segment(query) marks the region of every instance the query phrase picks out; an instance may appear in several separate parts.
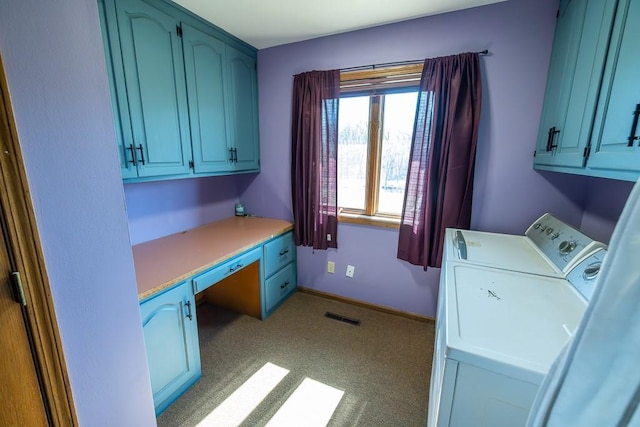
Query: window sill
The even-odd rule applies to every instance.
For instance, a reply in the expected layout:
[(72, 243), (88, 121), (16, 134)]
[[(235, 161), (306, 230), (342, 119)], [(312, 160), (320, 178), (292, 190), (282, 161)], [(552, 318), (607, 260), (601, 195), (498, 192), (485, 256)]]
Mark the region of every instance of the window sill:
[(338, 218), (339, 222), (356, 224), (380, 227), (387, 228), (399, 229), (400, 223), (400, 219), (396, 218), (377, 216), (371, 216), (359, 214), (345, 213), (339, 213)]

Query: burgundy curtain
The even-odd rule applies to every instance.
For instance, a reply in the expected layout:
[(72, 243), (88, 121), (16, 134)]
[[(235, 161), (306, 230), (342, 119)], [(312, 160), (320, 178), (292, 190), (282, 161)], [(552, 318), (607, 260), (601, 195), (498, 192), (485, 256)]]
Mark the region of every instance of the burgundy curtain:
[(294, 76), (292, 118), (292, 145), (291, 174), (295, 245), (310, 246), (317, 249), (337, 248), (337, 159), (338, 111), (340, 92), (340, 70), (312, 71)]
[(478, 53), (466, 53), (445, 57), (425, 60), (420, 86), (409, 167), (407, 177), (404, 205), (399, 233), (398, 258), (423, 267), (441, 267), (444, 232), (446, 227), (469, 228), (470, 224), (475, 156), (481, 101), (481, 76)]

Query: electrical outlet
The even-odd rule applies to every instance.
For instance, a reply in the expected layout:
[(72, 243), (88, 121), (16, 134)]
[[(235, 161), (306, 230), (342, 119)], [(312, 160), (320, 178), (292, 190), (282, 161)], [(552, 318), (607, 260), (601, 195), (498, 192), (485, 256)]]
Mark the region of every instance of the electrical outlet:
[(352, 278), (354, 275), (355, 271), (355, 267), (356, 266), (348, 265), (346, 269), (346, 276), (350, 278)]
[(327, 272), (332, 274), (335, 273), (335, 262), (331, 261), (328, 261), (327, 266)]

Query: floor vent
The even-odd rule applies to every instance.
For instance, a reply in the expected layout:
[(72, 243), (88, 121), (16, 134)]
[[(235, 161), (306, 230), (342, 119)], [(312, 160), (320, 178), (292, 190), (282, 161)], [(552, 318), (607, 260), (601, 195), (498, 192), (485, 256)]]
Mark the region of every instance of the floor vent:
[(324, 315), (325, 317), (336, 320), (356, 326), (360, 326), (360, 320), (351, 318), (334, 313), (330, 312), (326, 312)]

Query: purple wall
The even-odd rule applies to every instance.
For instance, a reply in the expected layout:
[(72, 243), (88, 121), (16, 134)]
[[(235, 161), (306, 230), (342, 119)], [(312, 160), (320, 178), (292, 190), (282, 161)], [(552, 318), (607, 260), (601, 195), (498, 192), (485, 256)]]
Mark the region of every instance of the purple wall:
[(143, 338), (131, 248), (129, 243), (123, 188), (120, 175), (96, 0), (60, 0), (53, 2), (34, 0), (0, 1), (0, 48), (4, 62), (29, 184), (77, 414), (80, 425), (145, 426), (156, 425)]
[(596, 178), (587, 178), (584, 183), (588, 197), (585, 204), (585, 208), (580, 227), (582, 231), (594, 239), (608, 243), (615, 226), (633, 186), (634, 182), (619, 181)]
[[(532, 158), (541, 110), (555, 22), (557, 0), (512, 0), (507, 2), (267, 49), (259, 51), (259, 74), (262, 172), (242, 196), (246, 203), (258, 206), (257, 214), (290, 218), (291, 206), (289, 168), (282, 165), (289, 159), (292, 75), (314, 69), (329, 69), (439, 56), (488, 48), (491, 54), (482, 58), (484, 98), (479, 136), (472, 226), (478, 229), (521, 234), (535, 218), (547, 211), (552, 211), (573, 224), (580, 225), (586, 195), (579, 178), (557, 174), (542, 175), (532, 169)], [(304, 286), (428, 316), (434, 316), (439, 271), (425, 271), (396, 259), (397, 230), (341, 224), (339, 228), (339, 250), (325, 252), (299, 248), (299, 283)], [(356, 265), (356, 276), (347, 280), (343, 273), (346, 264)], [(336, 274), (325, 273), (327, 258), (336, 261)]]
[[(199, 226), (208, 223), (226, 218), (234, 214), (234, 207), (236, 202), (240, 201), (240, 195), (254, 174), (245, 177), (229, 176), (175, 180), (130, 184), (124, 185), (125, 191), (131, 243), (136, 244)], [(247, 213), (251, 211), (247, 206)]]

